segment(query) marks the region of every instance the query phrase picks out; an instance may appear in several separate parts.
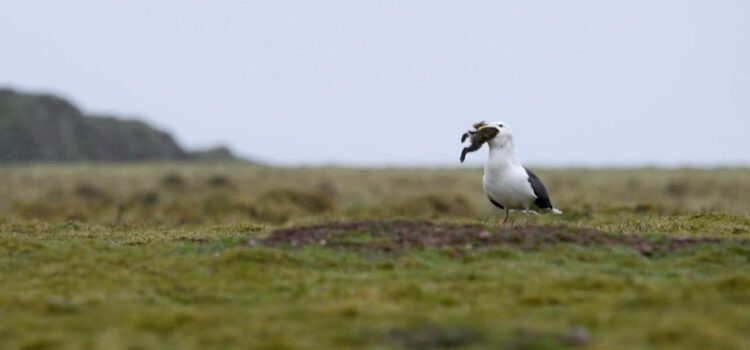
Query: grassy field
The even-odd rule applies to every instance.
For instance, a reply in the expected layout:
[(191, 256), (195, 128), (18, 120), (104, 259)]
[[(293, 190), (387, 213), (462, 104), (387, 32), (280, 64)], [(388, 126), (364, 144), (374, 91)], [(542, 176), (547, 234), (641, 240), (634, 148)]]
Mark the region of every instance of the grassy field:
[(416, 169), (270, 168), (232, 164), (220, 165), (139, 164), (131, 165), (31, 165), (0, 168), (0, 349), (361, 349), (750, 349), (750, 169), (685, 169), (537, 170), (564, 216), (533, 216), (526, 226), (522, 214), (513, 214), (516, 226), (498, 227), (499, 212), (488, 203), (481, 190), (481, 169)]

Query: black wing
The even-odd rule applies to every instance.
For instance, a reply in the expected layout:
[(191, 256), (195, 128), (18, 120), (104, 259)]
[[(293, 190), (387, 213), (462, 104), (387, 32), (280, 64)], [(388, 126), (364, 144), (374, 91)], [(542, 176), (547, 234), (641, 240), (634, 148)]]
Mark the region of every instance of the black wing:
[(541, 209), (552, 209), (553, 207), (550, 199), (546, 189), (544, 185), (535, 173), (528, 169), (524, 168), (526, 171), (528, 176), (528, 180), (531, 185), (535, 195), (537, 197), (535, 201), (535, 205)]
[(501, 204), (494, 200), (488, 196), (489, 201), (494, 205), (499, 208), (501, 209), (505, 209), (505, 207)]

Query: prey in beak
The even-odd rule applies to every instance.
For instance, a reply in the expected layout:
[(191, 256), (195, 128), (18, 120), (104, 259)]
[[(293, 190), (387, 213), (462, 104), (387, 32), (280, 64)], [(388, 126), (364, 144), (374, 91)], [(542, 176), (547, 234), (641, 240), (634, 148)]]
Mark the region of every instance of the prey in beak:
[(463, 148), (460, 159), (463, 164), (467, 153), (473, 152), (479, 150), (482, 145), (499, 134), (500, 130), (482, 121), (473, 125), (472, 129), (463, 134), (461, 138), (461, 142), (464, 143), (468, 137), (471, 143), (468, 147)]

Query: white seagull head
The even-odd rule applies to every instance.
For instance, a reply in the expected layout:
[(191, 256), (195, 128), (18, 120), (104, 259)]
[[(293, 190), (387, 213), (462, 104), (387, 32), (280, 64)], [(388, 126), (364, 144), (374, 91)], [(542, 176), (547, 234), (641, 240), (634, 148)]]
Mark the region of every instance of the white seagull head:
[(470, 139), (470, 144), (463, 148), (460, 159), (463, 163), (467, 154), (479, 150), (483, 144), (488, 143), (491, 150), (494, 149), (502, 149), (507, 153), (513, 154), (513, 136), (512, 129), (506, 123), (499, 121), (488, 123), (483, 121), (474, 124), (469, 130), (462, 135), (461, 142), (464, 143)]
[(512, 144), (513, 140), (513, 132), (511, 127), (507, 123), (500, 121), (495, 121), (482, 126), (477, 128), (477, 132), (480, 132), (490, 136), (486, 141), (491, 148), (496, 147), (503, 147), (507, 145)]

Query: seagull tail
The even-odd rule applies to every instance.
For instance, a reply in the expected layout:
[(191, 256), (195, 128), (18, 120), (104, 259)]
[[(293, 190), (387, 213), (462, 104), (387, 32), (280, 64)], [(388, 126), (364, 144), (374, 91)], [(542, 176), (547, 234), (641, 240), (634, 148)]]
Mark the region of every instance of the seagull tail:
[(552, 208), (550, 211), (552, 214), (559, 215), (563, 214), (564, 213), (560, 210), (556, 208)]

